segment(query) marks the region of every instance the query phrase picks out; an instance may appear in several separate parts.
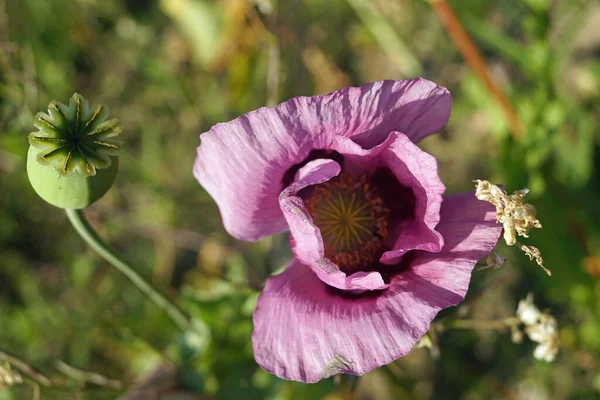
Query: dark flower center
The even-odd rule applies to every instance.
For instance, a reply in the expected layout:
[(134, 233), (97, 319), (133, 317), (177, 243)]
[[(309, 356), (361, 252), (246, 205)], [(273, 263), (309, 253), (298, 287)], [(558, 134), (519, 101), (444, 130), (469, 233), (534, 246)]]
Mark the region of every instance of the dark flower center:
[(378, 260), (384, 250), (384, 242), (387, 236), (390, 214), (390, 210), (385, 207), (383, 199), (376, 187), (369, 182), (366, 176), (356, 178), (346, 174), (341, 175), (325, 183), (312, 187), (304, 197), (306, 208), (313, 218), (314, 222), (320, 230), (324, 243), (326, 257), (339, 266), (341, 270), (347, 273), (351, 273), (361, 270), (369, 270)]

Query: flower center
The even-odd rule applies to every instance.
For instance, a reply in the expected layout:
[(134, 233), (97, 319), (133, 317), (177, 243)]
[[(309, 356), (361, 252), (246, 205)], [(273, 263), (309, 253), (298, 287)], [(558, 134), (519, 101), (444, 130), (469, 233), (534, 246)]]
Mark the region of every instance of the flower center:
[(390, 212), (386, 207), (376, 187), (369, 183), (365, 175), (359, 178), (343, 174), (327, 182), (313, 187), (305, 198), (306, 208), (313, 218), (314, 223), (319, 227), (324, 243), (325, 255), (343, 271), (347, 273), (371, 269), (373, 264), (378, 260), (384, 249), (384, 241), (387, 235)]

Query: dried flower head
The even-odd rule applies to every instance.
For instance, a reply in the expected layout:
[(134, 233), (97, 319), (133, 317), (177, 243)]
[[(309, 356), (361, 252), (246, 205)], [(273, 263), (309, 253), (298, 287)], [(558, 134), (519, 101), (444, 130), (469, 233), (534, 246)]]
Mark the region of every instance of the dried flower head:
[(4, 387), (10, 387), (19, 384), (23, 383), (21, 375), (17, 372), (13, 370), (10, 365), (6, 362), (0, 362), (0, 389)]
[(517, 190), (511, 196), (499, 187), (484, 180), (476, 180), (476, 197), (480, 200), (486, 201), (492, 204), (496, 207), (496, 216), (497, 222), (503, 224), (504, 232), (504, 238), (507, 245), (511, 246), (515, 245), (524, 252), (531, 260), (535, 259), (536, 263), (549, 275), (552, 273), (543, 265), (543, 260), (540, 251), (535, 247), (522, 244), (517, 241), (517, 236), (528, 237), (529, 231), (533, 228), (542, 228), (540, 221), (536, 217), (536, 210), (534, 206), (525, 202), (524, 198), (529, 193), (528, 189)]
[(520, 301), (517, 310), (517, 316), (525, 326), (525, 332), (531, 340), (539, 344), (534, 351), (534, 358), (550, 362), (554, 360), (559, 350), (559, 344), (557, 324), (556, 319), (547, 312), (542, 312), (537, 308), (533, 302), (533, 295), (529, 294), (526, 298)]
[(533, 302), (533, 295), (529, 294), (527, 297), (519, 302), (517, 310), (517, 315), (520, 320), (526, 325), (533, 325), (540, 319), (541, 313), (538, 309)]

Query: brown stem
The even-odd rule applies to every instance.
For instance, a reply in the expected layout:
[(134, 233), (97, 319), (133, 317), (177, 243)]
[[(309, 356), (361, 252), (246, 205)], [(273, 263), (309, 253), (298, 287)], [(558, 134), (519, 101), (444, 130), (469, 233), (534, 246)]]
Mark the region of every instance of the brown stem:
[(431, 0), (430, 4), (446, 28), (454, 43), (457, 47), (465, 60), (483, 82), (487, 89), (499, 104), (505, 114), (514, 137), (520, 136), (522, 132), (522, 126), (512, 105), (503, 93), (494, 79), (493, 79), (479, 50), (446, 0)]

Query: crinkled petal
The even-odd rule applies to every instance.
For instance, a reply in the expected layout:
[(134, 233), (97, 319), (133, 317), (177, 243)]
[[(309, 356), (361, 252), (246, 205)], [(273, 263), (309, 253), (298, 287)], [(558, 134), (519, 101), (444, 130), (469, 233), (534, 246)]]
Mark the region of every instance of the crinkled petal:
[(468, 288), (471, 271), (477, 260), (485, 257), (493, 249), (501, 233), (501, 226), (495, 223), (495, 211), (491, 205), (476, 199), (472, 193), (447, 197), (443, 204), (438, 229), (444, 236), (445, 243), (441, 253), (417, 251), (407, 269), (393, 277), (388, 289), (376, 294), (370, 293), (359, 296), (350, 295), (328, 287), (310, 270), (294, 259), (284, 272), (269, 279), (259, 299), (254, 316), (253, 346), (256, 360), (267, 371), (285, 379), (312, 382), (340, 373), (360, 375), (392, 361), (408, 353), (421, 336), (428, 331), (431, 322), (440, 309), (461, 303)]
[(444, 247), (440, 253), (418, 252), (411, 262), (412, 270), (418, 275), (464, 297), (467, 291), (472, 269), (477, 260), (487, 257), (496, 245), (502, 231), (502, 225), (497, 223), (495, 209), (491, 204), (477, 199), (473, 191), (445, 197), (442, 206), (441, 219), (436, 229), (444, 236)]
[(257, 240), (264, 236), (286, 230), (286, 223), (277, 203), (279, 194), (284, 187), (283, 176), (293, 166), (304, 161), (313, 149), (329, 149), (335, 137), (340, 135), (352, 138), (363, 147), (370, 148), (384, 141), (391, 131), (401, 131), (415, 142), (440, 129), (445, 125), (450, 115), (451, 97), (446, 89), (420, 78), (407, 81), (384, 81), (371, 83), (358, 87), (349, 87), (324, 96), (298, 97), (285, 102), (274, 108), (262, 108), (244, 115), (230, 122), (218, 124), (202, 136), (194, 168), (194, 176), (217, 202), (227, 231), (236, 238), (246, 240)]
[[(392, 191), (386, 197), (392, 213), (389, 226), (388, 245), (392, 250), (385, 252), (380, 259), (382, 263), (391, 265), (398, 263), (403, 255), (411, 250), (424, 250), (437, 253), (443, 247), (443, 237), (435, 230), (440, 218), (439, 214), (445, 188), (439, 177), (436, 159), (416, 146), (406, 135), (398, 132), (392, 132), (383, 143), (370, 149), (364, 149), (350, 139), (341, 137), (337, 138), (332, 148), (344, 155), (346, 168), (356, 173), (360, 170), (372, 175), (377, 169), (386, 168), (393, 174), (392, 182), (382, 182), (379, 187), (384, 191)], [(406, 190), (412, 191), (410, 215), (397, 215), (395, 208), (403, 209), (401, 202), (408, 200), (392, 190), (394, 185), (399, 185)]]
[[(452, 101), (451, 95), (447, 89), (427, 80), (419, 78), (405, 81), (384, 81), (366, 85), (360, 88), (359, 101), (369, 104), (369, 106), (360, 108), (360, 116), (354, 116), (361, 124), (354, 130), (355, 134), (344, 136), (350, 137), (366, 149), (382, 143), (390, 132), (396, 131), (404, 133), (412, 141), (416, 143), (433, 133), (437, 132), (447, 124), (451, 113)], [(372, 84), (376, 90), (371, 89), (368, 91), (362, 90)]]
[(318, 159), (310, 162), (299, 170), (295, 182), (284, 190), (280, 196), (280, 205), (291, 231), (291, 246), (295, 257), (313, 270), (322, 281), (336, 288), (356, 292), (362, 292), (368, 290), (378, 290), (387, 287), (380, 273), (376, 272), (358, 272), (348, 276), (326, 257), (322, 237), (320, 230), (314, 223), (304, 204), (303, 200), (297, 195), (300, 190), (309, 186), (326, 182), (340, 173), (341, 167), (337, 162), (327, 159)]

